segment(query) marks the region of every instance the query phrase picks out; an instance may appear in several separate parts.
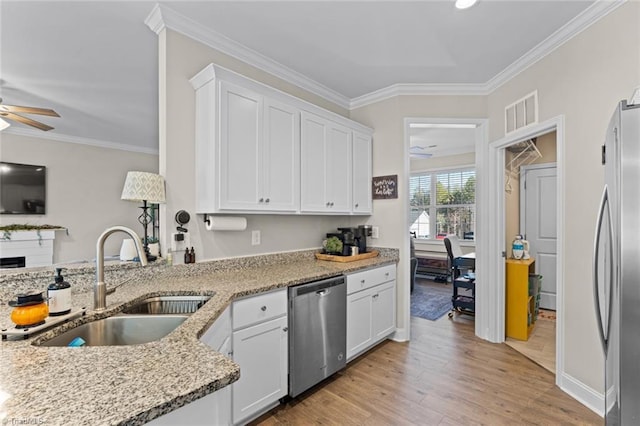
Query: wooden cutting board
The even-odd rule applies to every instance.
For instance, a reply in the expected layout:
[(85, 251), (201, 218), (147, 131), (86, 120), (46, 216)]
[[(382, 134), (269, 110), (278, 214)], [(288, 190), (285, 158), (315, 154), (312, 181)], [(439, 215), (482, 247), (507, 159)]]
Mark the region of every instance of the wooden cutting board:
[(356, 255), (350, 256), (344, 256), (332, 255), (320, 253), (315, 253), (316, 259), (321, 260), (339, 262), (343, 263), (356, 261), (371, 258), (377, 257), (380, 253), (374, 249), (373, 251)]

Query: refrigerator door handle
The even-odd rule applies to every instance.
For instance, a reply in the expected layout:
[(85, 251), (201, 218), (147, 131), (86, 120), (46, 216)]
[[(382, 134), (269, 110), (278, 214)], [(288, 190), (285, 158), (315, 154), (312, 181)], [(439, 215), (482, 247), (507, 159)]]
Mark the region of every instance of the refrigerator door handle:
[[(605, 184), (599, 209), (597, 222), (594, 241), (594, 246), (592, 263), (593, 271), (593, 286), (598, 330), (603, 350), (607, 353), (609, 328), (609, 317), (607, 323), (607, 329), (605, 333), (602, 321), (602, 313), (600, 307), (599, 283), (598, 279), (599, 275), (600, 239), (605, 212), (607, 213), (609, 225), (608, 233), (610, 258), (613, 259), (612, 255), (613, 253), (611, 218), (608, 195), (608, 188)], [(613, 268), (609, 267), (610, 283), (612, 283), (613, 273)], [(610, 317), (610, 306), (607, 313)]]

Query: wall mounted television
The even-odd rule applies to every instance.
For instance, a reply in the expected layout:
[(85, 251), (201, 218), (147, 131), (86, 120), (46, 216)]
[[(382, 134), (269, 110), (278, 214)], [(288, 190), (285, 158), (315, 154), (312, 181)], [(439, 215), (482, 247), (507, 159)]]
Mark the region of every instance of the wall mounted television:
[(44, 215), (46, 212), (46, 167), (44, 166), (21, 164), (5, 162), (0, 162), (0, 214)]

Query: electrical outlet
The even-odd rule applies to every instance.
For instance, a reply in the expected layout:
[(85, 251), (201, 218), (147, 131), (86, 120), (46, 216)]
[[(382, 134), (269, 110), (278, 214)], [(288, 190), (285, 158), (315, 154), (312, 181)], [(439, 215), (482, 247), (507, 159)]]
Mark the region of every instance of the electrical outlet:
[(183, 251), (187, 248), (191, 246), (190, 239), (190, 233), (171, 233), (171, 252)]
[(252, 233), (252, 245), (260, 245), (261, 243), (261, 231), (259, 230), (253, 230)]
[(375, 226), (373, 226), (372, 229), (371, 238), (375, 239), (379, 238), (379, 227)]

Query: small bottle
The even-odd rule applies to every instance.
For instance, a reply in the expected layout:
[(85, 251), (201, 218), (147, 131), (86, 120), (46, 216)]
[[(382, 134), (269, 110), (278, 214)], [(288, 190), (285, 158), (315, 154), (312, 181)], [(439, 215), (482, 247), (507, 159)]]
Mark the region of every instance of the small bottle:
[(173, 262), (172, 252), (167, 252), (166, 258), (166, 262), (167, 266), (172, 266)]
[(184, 255), (184, 263), (187, 264), (191, 263), (191, 258), (188, 247), (187, 249), (186, 247)]
[(191, 247), (190, 256), (190, 261), (191, 263), (195, 263), (196, 261), (196, 256), (195, 251), (193, 247)]

